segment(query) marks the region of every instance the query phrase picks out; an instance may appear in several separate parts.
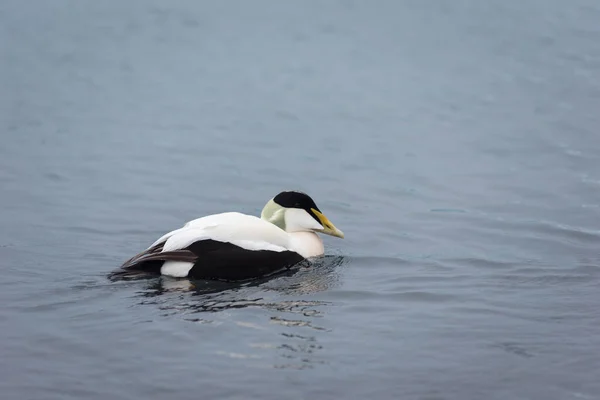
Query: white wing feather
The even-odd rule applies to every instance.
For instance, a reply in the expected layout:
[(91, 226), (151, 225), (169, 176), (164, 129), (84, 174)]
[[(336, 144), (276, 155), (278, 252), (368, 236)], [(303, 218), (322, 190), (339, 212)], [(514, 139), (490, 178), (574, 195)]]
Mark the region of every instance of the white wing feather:
[(230, 223), (244, 223), (244, 221), (257, 217), (247, 215), (237, 212), (227, 212), (207, 216), (188, 221), (183, 227), (172, 231), (165, 234), (158, 239), (151, 245), (147, 248), (150, 248), (166, 240), (172, 236), (191, 228), (204, 228), (216, 225)]
[(183, 249), (197, 241), (209, 239), (224, 242), (228, 242), (249, 250), (258, 250), (285, 251), (290, 248), (290, 239), (287, 233), (271, 223), (257, 217), (236, 213), (225, 213), (206, 217), (191, 221), (184, 227), (165, 235), (167, 238), (162, 251), (169, 251)]

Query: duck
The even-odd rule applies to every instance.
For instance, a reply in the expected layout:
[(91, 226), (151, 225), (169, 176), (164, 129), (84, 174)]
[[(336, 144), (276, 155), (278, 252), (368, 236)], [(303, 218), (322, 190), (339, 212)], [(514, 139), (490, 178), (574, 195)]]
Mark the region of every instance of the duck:
[(343, 239), (345, 234), (327, 218), (308, 194), (295, 190), (281, 192), (269, 200), (263, 208), (259, 217), (238, 212), (225, 212), (206, 216), (189, 221), (182, 227), (169, 232), (160, 237), (144, 250), (124, 262), (111, 276), (115, 277), (141, 274), (149, 274), (180, 278), (226, 281), (240, 281), (263, 277), (291, 267), (301, 262), (324, 254), (324, 245), (319, 233)]

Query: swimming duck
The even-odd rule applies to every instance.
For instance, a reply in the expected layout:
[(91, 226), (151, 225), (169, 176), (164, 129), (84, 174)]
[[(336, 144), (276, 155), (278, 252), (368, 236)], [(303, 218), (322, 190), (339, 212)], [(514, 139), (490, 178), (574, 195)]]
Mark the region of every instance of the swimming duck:
[(183, 227), (167, 233), (158, 239), (149, 247), (125, 262), (115, 274), (125, 276), (131, 273), (142, 272), (158, 274), (178, 278), (208, 279), (234, 281), (260, 277), (294, 265), (308, 258), (324, 255), (324, 245), (317, 232), (343, 238), (344, 234), (322, 213), (310, 196), (298, 191), (283, 191), (267, 202), (259, 217), (236, 212), (227, 212), (207, 216), (187, 222)]

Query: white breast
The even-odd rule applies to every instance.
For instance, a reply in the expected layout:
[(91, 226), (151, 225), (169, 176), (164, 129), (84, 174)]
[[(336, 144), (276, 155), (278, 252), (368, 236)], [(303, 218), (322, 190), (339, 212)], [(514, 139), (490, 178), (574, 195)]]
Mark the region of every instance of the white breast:
[(324, 247), (323, 243), (321, 239), (316, 233), (310, 232), (294, 232), (288, 233), (290, 240), (290, 246), (291, 250), (295, 251), (305, 258), (314, 257), (319, 256), (324, 254)]

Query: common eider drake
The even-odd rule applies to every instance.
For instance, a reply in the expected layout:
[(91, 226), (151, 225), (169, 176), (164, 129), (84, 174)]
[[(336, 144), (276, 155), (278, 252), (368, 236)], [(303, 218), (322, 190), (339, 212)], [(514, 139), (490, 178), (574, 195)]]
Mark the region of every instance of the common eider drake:
[(138, 273), (151, 273), (180, 278), (204, 279), (233, 281), (250, 279), (270, 274), (294, 265), (306, 259), (324, 254), (324, 245), (317, 232), (343, 238), (343, 232), (336, 228), (319, 209), (311, 197), (304, 193), (296, 191), (283, 191), (267, 202), (262, 211), (261, 218), (236, 212), (227, 212), (207, 216), (187, 222), (183, 227), (165, 234), (144, 251), (127, 260), (112, 276), (125, 276)]

